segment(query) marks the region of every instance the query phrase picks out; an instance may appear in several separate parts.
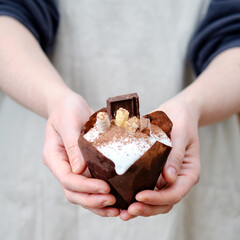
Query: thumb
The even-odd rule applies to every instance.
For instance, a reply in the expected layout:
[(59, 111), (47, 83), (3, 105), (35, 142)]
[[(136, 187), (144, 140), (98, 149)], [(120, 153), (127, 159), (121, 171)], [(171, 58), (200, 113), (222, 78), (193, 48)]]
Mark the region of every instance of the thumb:
[(173, 141), (173, 146), (163, 170), (163, 177), (167, 182), (171, 183), (175, 182), (176, 179), (179, 172), (184, 158), (186, 145), (184, 143), (183, 139), (177, 139), (177, 141)]
[(73, 173), (80, 174), (84, 172), (86, 168), (86, 164), (82, 154), (78, 145), (78, 139), (80, 135), (80, 131), (79, 131), (75, 129), (68, 129), (67, 133), (68, 134), (63, 137), (64, 146), (68, 156), (69, 162), (71, 166), (72, 170)]

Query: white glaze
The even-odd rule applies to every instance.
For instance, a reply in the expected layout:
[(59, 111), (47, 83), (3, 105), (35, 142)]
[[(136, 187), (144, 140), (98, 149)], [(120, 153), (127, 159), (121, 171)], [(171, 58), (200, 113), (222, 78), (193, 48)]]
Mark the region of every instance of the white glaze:
[[(167, 136), (162, 130), (159, 135), (153, 134), (151, 131), (148, 139), (144, 138), (136, 139), (136, 141), (129, 141), (129, 138), (120, 141), (115, 139), (107, 144), (102, 145), (96, 147), (98, 151), (108, 158), (114, 162), (115, 166), (115, 170), (118, 175), (124, 174), (131, 165), (135, 163), (143, 154), (151, 148), (153, 144), (157, 141), (169, 146), (172, 146), (171, 140)], [(87, 132), (83, 137), (90, 142), (96, 141), (99, 135), (99, 132), (97, 126), (95, 126)]]

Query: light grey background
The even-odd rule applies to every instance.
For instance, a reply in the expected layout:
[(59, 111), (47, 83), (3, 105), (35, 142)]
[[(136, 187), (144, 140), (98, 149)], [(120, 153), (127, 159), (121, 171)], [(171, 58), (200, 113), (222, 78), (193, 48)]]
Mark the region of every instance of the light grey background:
[[(56, 179), (41, 162), (41, 153), (44, 141), (45, 120), (23, 108), (5, 96), (0, 101), (0, 239), (9, 240), (41, 240), (112, 239), (116, 240), (129, 239), (193, 240), (212, 239), (237, 239), (240, 234), (239, 226), (240, 220), (240, 182), (238, 174), (240, 168), (239, 153), (239, 136), (236, 116), (221, 123), (200, 130), (202, 171), (200, 183), (192, 189), (189, 195), (168, 214), (149, 218), (137, 218), (125, 223), (116, 218), (101, 218), (77, 206), (71, 205), (66, 201), (62, 190)], [(104, 105), (107, 97), (129, 92), (139, 92), (142, 115), (152, 110), (181, 90), (189, 78), (186, 68), (186, 53), (189, 40), (197, 23), (203, 14), (207, 1), (195, 0), (182, 0), (176, 1), (152, 0), (146, 1), (140, 0), (124, 1), (112, 0), (66, 0), (59, 1), (62, 17), (53, 60), (56, 67), (70, 87), (84, 96), (95, 111)]]

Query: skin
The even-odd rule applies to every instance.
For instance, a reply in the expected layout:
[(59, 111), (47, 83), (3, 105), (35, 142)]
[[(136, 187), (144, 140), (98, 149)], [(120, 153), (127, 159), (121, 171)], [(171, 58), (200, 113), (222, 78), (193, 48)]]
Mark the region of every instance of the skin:
[[(204, 72), (188, 87), (167, 102), (161, 105), (158, 109), (164, 111), (173, 122), (172, 138), (173, 148), (154, 191), (146, 190), (135, 195), (138, 202), (132, 204), (128, 209), (121, 211), (110, 206), (117, 200), (110, 193), (110, 187), (104, 181), (91, 178), (77, 143), (80, 131), (92, 112), (85, 100), (68, 88), (41, 49), (37, 41), (27, 29), (17, 21), (8, 17), (0, 17), (0, 87), (7, 94), (21, 104), (47, 119), (45, 141), (42, 158), (43, 163), (49, 168), (56, 177), (61, 185), (68, 201), (74, 204), (80, 205), (98, 215), (111, 217), (118, 216), (125, 221), (129, 220), (137, 216), (151, 216), (169, 212), (191, 189), (199, 181), (200, 171), (200, 164), (198, 131), (199, 127), (220, 121), (240, 111), (240, 99), (239, 95), (240, 83), (240, 48), (233, 48), (225, 51), (220, 54), (212, 61)], [(159, 190), (164, 185), (163, 189)]]

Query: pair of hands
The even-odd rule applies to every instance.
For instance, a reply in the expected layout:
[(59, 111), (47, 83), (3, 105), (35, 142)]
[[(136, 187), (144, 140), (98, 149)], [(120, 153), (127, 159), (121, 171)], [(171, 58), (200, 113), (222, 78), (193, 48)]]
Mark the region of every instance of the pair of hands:
[(173, 123), (172, 137), (173, 147), (162, 173), (159, 178), (154, 190), (146, 190), (139, 193), (135, 196), (137, 201), (129, 206), (128, 210), (121, 210), (111, 207), (116, 201), (115, 197), (110, 194), (110, 188), (108, 184), (101, 180), (91, 178), (90, 174), (78, 146), (78, 141), (79, 135), (84, 124), (93, 112), (89, 107), (83, 98), (73, 92), (69, 92), (63, 100), (49, 113), (49, 117), (46, 128), (45, 142), (42, 159), (45, 165), (49, 168), (59, 181), (69, 202), (80, 205), (98, 215), (112, 217), (119, 216), (122, 220), (126, 221), (137, 216), (150, 216), (169, 212), (173, 207), (177, 203), (189, 192), (193, 185), (197, 183), (200, 175), (200, 167), (198, 133), (198, 123), (196, 115), (188, 105), (184, 101), (174, 98), (157, 109), (165, 112), (169, 117)]

